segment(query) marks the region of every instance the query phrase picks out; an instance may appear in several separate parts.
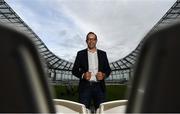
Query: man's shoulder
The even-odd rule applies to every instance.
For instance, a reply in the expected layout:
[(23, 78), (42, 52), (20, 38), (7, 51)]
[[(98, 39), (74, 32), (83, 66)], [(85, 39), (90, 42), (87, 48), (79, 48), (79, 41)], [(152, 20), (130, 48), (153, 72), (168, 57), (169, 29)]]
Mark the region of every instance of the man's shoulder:
[(83, 50), (78, 51), (79, 54), (87, 52), (87, 49), (83, 49)]
[(107, 53), (105, 51), (98, 49), (97, 49), (99, 53)]
[[(83, 49), (83, 50), (78, 51), (78, 54), (87, 53), (87, 49)], [(98, 53), (104, 53), (105, 54), (107, 52), (103, 51), (105, 50), (97, 49)]]

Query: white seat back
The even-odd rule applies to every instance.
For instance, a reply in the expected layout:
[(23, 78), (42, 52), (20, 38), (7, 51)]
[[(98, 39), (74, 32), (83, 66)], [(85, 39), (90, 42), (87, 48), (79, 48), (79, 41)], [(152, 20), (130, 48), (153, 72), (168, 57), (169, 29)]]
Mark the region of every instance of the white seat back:
[(99, 105), (101, 106), (99, 108), (96, 112), (102, 114), (119, 113), (124, 113), (125, 111), (126, 106), (127, 102), (127, 100), (115, 100), (117, 101), (113, 101), (105, 102)]
[(79, 103), (67, 100), (59, 99), (54, 99), (55, 106), (56, 108), (56, 112), (59, 113), (67, 114), (68, 113), (79, 114), (79, 113), (83, 114), (87, 114), (89, 112), (86, 108), (84, 104)]

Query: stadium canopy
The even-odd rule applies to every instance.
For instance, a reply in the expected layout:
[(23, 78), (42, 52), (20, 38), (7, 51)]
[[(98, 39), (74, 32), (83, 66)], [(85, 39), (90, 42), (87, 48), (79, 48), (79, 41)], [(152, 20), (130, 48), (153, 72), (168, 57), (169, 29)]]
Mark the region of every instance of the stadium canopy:
[[(73, 63), (65, 60), (62, 58), (60, 58), (53, 53), (48, 48), (33, 30), (19, 17), (16, 13), (4, 0), (0, 0), (0, 23), (7, 24), (14, 27), (18, 28), (21, 31), (27, 34), (33, 41), (37, 47), (41, 56), (44, 60), (46, 64), (46, 69), (49, 75), (48, 75), (50, 80), (54, 82), (65, 81), (73, 81), (77, 82), (77, 78), (76, 77), (72, 75), (71, 71), (73, 66)], [(107, 82), (113, 82), (122, 83), (126, 81), (131, 77), (133, 70), (134, 65), (136, 61), (136, 59), (140, 51), (143, 40), (142, 40), (135, 50), (125, 57), (118, 60), (110, 63), (110, 66), (112, 70), (112, 72), (110, 76), (107, 80)], [(180, 16), (180, 0), (177, 0), (173, 5), (166, 13), (149, 32), (150, 33), (155, 30), (156, 30), (161, 27), (165, 26), (178, 20), (179, 20)]]

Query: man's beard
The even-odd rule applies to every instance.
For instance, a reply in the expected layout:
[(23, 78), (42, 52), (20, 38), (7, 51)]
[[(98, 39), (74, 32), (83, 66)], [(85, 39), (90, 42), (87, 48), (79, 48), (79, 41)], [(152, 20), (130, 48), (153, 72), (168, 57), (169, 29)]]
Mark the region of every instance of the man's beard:
[(93, 49), (97, 47), (94, 45), (93, 46), (89, 45), (88, 46), (89, 49)]

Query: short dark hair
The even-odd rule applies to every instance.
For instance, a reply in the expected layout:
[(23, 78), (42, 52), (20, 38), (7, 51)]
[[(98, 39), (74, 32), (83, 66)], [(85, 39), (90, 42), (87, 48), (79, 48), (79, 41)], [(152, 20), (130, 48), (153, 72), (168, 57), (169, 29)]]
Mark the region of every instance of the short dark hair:
[(91, 34), (95, 35), (96, 41), (97, 39), (97, 35), (93, 32), (89, 32), (86, 37), (86, 40), (88, 40), (88, 36)]

